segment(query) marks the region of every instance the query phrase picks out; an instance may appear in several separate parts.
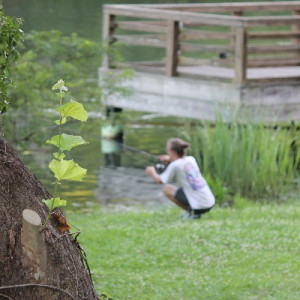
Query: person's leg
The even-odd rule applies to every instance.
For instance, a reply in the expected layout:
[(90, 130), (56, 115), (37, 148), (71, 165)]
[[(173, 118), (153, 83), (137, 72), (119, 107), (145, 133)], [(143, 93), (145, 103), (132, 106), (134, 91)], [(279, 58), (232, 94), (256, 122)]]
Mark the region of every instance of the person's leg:
[(175, 195), (178, 189), (177, 187), (169, 184), (164, 186), (163, 191), (166, 197), (168, 198), (177, 205), (187, 211), (191, 210), (190, 209), (189, 205), (182, 202), (175, 198)]

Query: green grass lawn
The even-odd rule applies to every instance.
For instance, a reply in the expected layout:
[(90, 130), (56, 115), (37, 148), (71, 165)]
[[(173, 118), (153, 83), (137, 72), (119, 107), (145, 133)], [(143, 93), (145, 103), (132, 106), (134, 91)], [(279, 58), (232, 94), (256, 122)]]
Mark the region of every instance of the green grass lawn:
[(67, 214), (70, 221), (82, 230), (79, 240), (87, 253), (96, 288), (99, 293), (105, 291), (115, 299), (163, 299), (167, 300), (176, 299), (192, 300), (209, 299), (300, 299), (300, 205), (295, 201), (287, 204), (262, 204), (244, 205), (240, 208), (216, 208), (199, 220), (184, 220), (180, 218), (181, 211), (175, 208), (158, 212), (141, 211), (129, 212), (103, 212), (99, 209), (89, 213)]

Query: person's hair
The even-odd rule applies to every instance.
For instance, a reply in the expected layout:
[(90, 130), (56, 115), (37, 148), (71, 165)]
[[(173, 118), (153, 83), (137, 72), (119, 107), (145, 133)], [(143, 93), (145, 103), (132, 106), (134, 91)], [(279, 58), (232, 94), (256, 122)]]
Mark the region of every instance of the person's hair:
[(167, 145), (169, 149), (174, 151), (179, 157), (184, 157), (182, 156), (186, 155), (187, 149), (189, 147), (189, 143), (188, 143), (181, 139), (177, 138), (172, 138), (167, 141)]

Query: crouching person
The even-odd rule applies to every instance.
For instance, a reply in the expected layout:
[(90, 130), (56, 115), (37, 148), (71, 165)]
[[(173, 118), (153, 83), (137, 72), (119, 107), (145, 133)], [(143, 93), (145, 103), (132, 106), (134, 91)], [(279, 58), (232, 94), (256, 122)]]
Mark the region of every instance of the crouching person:
[[(215, 199), (207, 183), (201, 174), (195, 158), (191, 156), (186, 156), (187, 149), (190, 145), (186, 142), (177, 138), (168, 139), (167, 146), (167, 155), (160, 156), (160, 158), (164, 163), (169, 162), (169, 164), (164, 172), (159, 175), (153, 166), (148, 166), (146, 169), (146, 174), (152, 176), (156, 183), (161, 184), (165, 184), (163, 191), (168, 198), (180, 207), (188, 212), (183, 216), (190, 219), (199, 219), (201, 215), (211, 210), (215, 203)], [(176, 185), (171, 185), (170, 183), (174, 183)]]

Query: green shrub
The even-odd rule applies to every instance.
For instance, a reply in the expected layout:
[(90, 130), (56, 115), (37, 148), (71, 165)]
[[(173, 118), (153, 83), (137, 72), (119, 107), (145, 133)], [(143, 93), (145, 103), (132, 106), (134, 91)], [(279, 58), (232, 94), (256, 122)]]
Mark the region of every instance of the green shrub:
[[(42, 143), (49, 134), (49, 128), (53, 129), (53, 124), (50, 117), (45, 118), (45, 112), (52, 104), (57, 102), (56, 95), (49, 89), (58, 78), (65, 78), (70, 90), (68, 97), (81, 100), (90, 111), (93, 108), (99, 108), (101, 91), (98, 85), (98, 78), (97, 69), (101, 64), (101, 46), (95, 42), (84, 39), (80, 37), (75, 33), (69, 36), (63, 36), (61, 32), (54, 31), (31, 32), (25, 35), (24, 49), (22, 49), (18, 64), (14, 66), (14, 71), (11, 78), (15, 85), (8, 90), (11, 108), (5, 116), (4, 125), (4, 130), (11, 142), (30, 142)], [(43, 126), (39, 126), (42, 122)]]
[(74, 33), (69, 36), (63, 36), (61, 32), (57, 31), (43, 31), (39, 32), (33, 31), (25, 35), (25, 48), (22, 52), (18, 63), (15, 68), (13, 79), (15, 83), (15, 87), (9, 91), (12, 102), (12, 107), (16, 110), (20, 109), (23, 110), (27, 105), (31, 111), (34, 105), (38, 108), (48, 108), (50, 100), (55, 101), (56, 99), (49, 89), (57, 78), (65, 78), (70, 87), (70, 97), (82, 99), (85, 102), (91, 102), (96, 99), (100, 99), (100, 90), (98, 86), (98, 74), (97, 69), (101, 64), (101, 46), (95, 42), (84, 39)]

